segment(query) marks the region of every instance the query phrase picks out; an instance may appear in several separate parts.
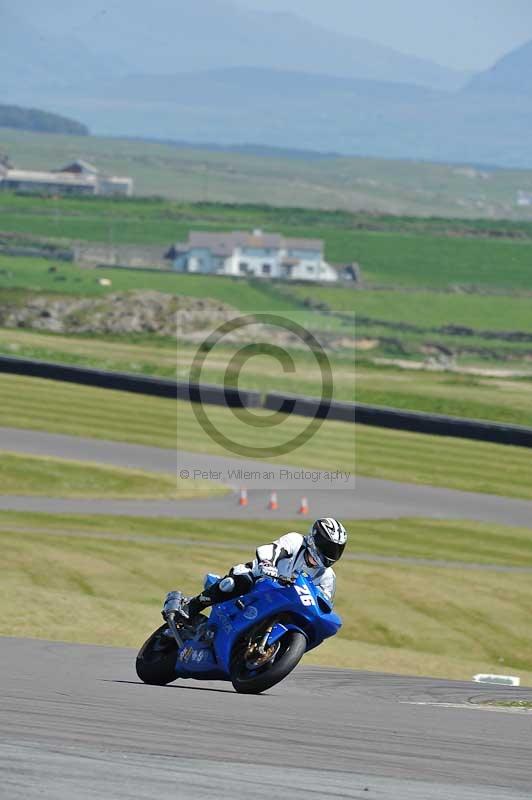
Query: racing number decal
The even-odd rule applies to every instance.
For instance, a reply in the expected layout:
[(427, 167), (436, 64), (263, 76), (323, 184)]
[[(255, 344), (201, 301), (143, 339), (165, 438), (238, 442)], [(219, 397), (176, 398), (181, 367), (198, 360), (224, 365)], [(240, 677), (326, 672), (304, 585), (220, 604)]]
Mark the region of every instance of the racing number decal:
[(308, 606), (314, 605), (314, 600), (312, 596), (309, 588), (305, 586), (301, 587), (296, 584), (295, 588), (303, 605)]

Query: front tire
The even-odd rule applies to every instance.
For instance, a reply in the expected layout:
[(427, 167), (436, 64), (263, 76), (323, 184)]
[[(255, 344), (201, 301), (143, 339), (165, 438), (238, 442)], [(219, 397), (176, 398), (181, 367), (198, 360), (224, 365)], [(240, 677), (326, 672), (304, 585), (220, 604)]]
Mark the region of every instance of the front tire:
[(173, 637), (164, 636), (163, 632), (169, 628), (165, 623), (153, 633), (142, 646), (136, 658), (136, 671), (138, 676), (144, 683), (161, 686), (169, 683), (176, 679), (177, 643)]
[(259, 670), (250, 670), (246, 664), (241, 650), (239, 656), (235, 659), (231, 669), (231, 680), (234, 688), (238, 693), (257, 694), (265, 691), (281, 681), (296, 667), (307, 649), (307, 639), (301, 631), (290, 630), (280, 639), (280, 646), (274, 661), (267, 663)]

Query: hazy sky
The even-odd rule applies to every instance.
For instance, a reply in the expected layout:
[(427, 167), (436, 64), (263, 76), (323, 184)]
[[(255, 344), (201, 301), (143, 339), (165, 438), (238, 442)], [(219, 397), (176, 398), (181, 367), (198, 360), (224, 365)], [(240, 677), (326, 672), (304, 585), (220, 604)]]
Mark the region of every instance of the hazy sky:
[(280, 10), (291, 11), (335, 30), (364, 37), (414, 55), (429, 58), (447, 66), (470, 69), (484, 69), (510, 50), (532, 38), (532, 0), (237, 0), (239, 5), (265, 10)]

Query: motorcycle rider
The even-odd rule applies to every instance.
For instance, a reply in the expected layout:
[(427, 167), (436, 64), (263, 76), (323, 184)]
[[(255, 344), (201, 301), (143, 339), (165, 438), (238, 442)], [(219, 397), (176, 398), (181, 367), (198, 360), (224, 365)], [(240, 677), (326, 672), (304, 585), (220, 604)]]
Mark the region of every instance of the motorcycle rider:
[(259, 546), (256, 551), (256, 558), (250, 562), (234, 566), (225, 577), (205, 589), (195, 597), (184, 599), (177, 614), (184, 620), (193, 620), (203, 609), (247, 593), (252, 589), (255, 581), (262, 577), (275, 578), (279, 576), (286, 577), (305, 572), (320, 589), (333, 601), (335, 593), (336, 579), (332, 566), (341, 557), (347, 542), (347, 531), (341, 523), (332, 518), (318, 518), (305, 536), (295, 532), (288, 533), (271, 543)]

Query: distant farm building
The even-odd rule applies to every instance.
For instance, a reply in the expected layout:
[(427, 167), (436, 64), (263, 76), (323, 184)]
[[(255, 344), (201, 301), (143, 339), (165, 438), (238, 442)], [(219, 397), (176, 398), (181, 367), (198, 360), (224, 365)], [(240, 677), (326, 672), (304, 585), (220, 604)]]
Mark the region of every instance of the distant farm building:
[(278, 234), (269, 234), (257, 229), (251, 233), (243, 232), (218, 233), (206, 232), (190, 232), (187, 242), (177, 242), (166, 255), (173, 263), (173, 267), (177, 272), (242, 277), (254, 277), (266, 279), (278, 279), (302, 281), (335, 282), (339, 277), (337, 270), (324, 260), (324, 245), (323, 240), (286, 238)]
[(82, 160), (77, 160), (56, 171), (39, 171), (18, 169), (4, 166), (0, 168), (0, 188), (23, 193), (73, 195), (131, 196), (133, 192), (133, 179), (129, 177), (113, 176), (102, 173), (94, 166)]
[(518, 190), (516, 202), (517, 206), (528, 207), (532, 206), (532, 192), (522, 190)]

